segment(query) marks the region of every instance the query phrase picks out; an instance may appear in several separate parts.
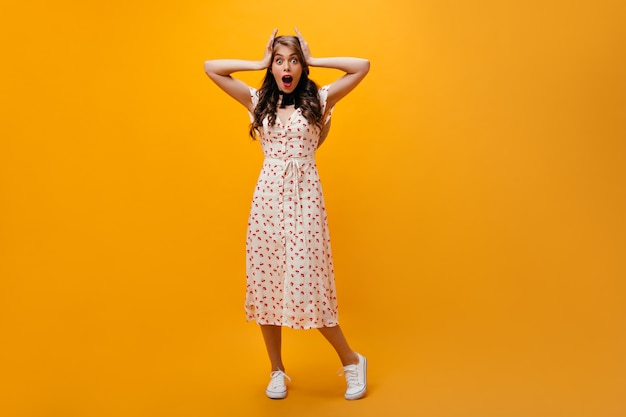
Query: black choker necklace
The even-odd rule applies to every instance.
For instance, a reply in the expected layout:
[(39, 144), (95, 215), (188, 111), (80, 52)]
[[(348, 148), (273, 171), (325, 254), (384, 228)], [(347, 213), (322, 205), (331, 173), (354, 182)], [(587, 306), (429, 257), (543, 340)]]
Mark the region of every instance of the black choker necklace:
[(289, 93), (289, 94), (281, 92), (280, 94), (281, 96), (281, 103), (280, 108), (284, 108), (287, 106), (294, 105), (296, 109), (297, 108), (299, 107), (295, 104), (295, 99), (296, 95), (295, 92)]

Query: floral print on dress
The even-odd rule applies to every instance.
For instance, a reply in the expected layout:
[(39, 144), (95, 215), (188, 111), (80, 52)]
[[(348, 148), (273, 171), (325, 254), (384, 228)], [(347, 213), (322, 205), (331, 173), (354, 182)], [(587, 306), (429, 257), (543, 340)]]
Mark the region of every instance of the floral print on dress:
[[(310, 125), (297, 108), (283, 125), (278, 116), (274, 126), (270, 126), (266, 117), (259, 139), (265, 158), (254, 192), (248, 224), (246, 244), (246, 264), (247, 282), (245, 308), (247, 320), (256, 320), (258, 324), (284, 326), (299, 329), (337, 326), (337, 304), (333, 265), (326, 212), (315, 156), (320, 134), (319, 127)], [(324, 86), (318, 91), (324, 114), (329, 86)], [(257, 89), (250, 87), (250, 94), (254, 107), (258, 102)], [(329, 122), (332, 112), (331, 108), (326, 114), (325, 123)]]

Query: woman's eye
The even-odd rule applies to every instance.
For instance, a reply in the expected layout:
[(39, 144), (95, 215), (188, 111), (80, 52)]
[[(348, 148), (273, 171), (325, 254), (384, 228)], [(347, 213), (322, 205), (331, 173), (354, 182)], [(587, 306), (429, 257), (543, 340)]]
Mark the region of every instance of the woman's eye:
[(275, 61), (277, 65), (278, 63), (279, 65), (282, 64), (282, 59), (278, 59)]
[(295, 58), (294, 57), (291, 61), (291, 63), (295, 63), (294, 64), (298, 62), (299, 61)]

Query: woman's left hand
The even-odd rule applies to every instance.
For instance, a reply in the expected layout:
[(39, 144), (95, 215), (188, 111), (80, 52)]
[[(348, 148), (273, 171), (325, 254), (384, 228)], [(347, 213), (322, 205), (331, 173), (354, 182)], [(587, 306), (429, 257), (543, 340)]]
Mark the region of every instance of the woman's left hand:
[(300, 44), (303, 54), (305, 60), (307, 64), (307, 65), (311, 65), (311, 62), (312, 58), (308, 44), (302, 35), (299, 31), (297, 27), (296, 26), (295, 31), (300, 42)]

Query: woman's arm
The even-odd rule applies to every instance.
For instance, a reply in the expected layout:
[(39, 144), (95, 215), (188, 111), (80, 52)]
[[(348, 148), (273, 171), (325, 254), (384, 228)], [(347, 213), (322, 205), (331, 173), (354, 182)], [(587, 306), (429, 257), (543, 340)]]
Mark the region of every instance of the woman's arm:
[(348, 57), (335, 57), (331, 58), (312, 58), (309, 65), (319, 67), (332, 68), (344, 71), (346, 74), (332, 83), (332, 88), (328, 91), (327, 108), (331, 108), (341, 99), (354, 89), (367, 74), (370, 67), (369, 61), (365, 59)]
[(245, 83), (232, 77), (231, 74), (235, 72), (242, 71), (262, 70), (268, 68), (271, 63), (272, 46), (277, 30), (276, 28), (272, 34), (265, 49), (264, 58), (258, 61), (230, 59), (208, 60), (204, 62), (204, 69), (207, 75), (224, 91), (243, 105), (250, 111), (253, 111), (249, 88)]
[(327, 108), (331, 108), (341, 99), (354, 89), (367, 74), (370, 67), (370, 63), (367, 59), (348, 57), (316, 58), (312, 57), (310, 51), (308, 44), (296, 28), (296, 32), (300, 41), (301, 46), (308, 65), (315, 67), (333, 68), (346, 72), (344, 76), (332, 83), (332, 87), (329, 91), (327, 102)]

